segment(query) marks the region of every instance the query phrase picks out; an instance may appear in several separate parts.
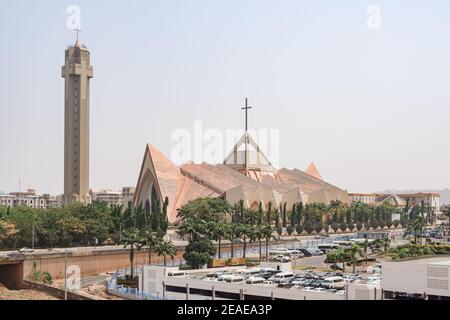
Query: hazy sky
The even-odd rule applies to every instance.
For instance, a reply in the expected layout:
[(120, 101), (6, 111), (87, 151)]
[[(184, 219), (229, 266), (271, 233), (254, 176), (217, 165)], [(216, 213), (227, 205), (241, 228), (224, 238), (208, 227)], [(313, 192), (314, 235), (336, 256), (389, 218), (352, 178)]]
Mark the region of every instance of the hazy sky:
[[(94, 75), (91, 85), (91, 185), (93, 189), (135, 186), (145, 146), (148, 141), (169, 156), (174, 145), (170, 135), (178, 128), (193, 129), (194, 120), (202, 120), (204, 128), (239, 128), (243, 126), (243, 114), (240, 108), (246, 95), (254, 108), (250, 112), (250, 128), (280, 129), (280, 166), (303, 169), (313, 160), (326, 180), (352, 192), (368, 192), (391, 188), (450, 188), (450, 2), (446, 0), (300, 1), (225, 0), (93, 1), (33, 1), (1, 0), (0, 23), (0, 191), (15, 191), (20, 177), (23, 189), (31, 187), (42, 193), (62, 193), (63, 189), (64, 83), (61, 74), (66, 46), (74, 43), (75, 35), (66, 28), (67, 6), (75, 4), (81, 7), (81, 41), (90, 48)], [(368, 6), (374, 4), (381, 8), (381, 30), (369, 30), (366, 25)]]

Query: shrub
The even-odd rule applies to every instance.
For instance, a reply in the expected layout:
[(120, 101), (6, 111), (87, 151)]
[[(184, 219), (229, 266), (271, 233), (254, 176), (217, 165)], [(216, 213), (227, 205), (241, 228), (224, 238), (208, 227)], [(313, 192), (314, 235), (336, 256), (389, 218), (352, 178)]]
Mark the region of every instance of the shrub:
[(335, 222), (336, 223), (332, 223), (331, 227), (334, 232), (338, 232), (337, 231), (339, 228), (339, 224)]
[(330, 228), (329, 224), (325, 224), (324, 228), (324, 232), (328, 234), (330, 229)]
[(291, 236), (294, 230), (294, 229), (290, 224), (289, 227), (288, 225), (286, 229), (288, 234), (290, 236)]
[(358, 222), (356, 225), (357, 230), (360, 231), (361, 231), (361, 230), (363, 227), (362, 223)]
[(382, 229), (386, 226), (386, 224), (384, 220), (380, 220), (379, 225)]
[(283, 232), (283, 229), (281, 225), (278, 225), (277, 228), (277, 232), (279, 236), (281, 236)]
[(314, 231), (314, 227), (309, 223), (307, 223), (304, 228), (307, 233), (310, 234)]
[(392, 227), (392, 222), (391, 221), (387, 221), (386, 224), (387, 227), (390, 228)]
[(343, 221), (339, 226), (339, 227), (343, 233), (344, 232), (345, 232), (347, 228), (347, 223), (346, 225)]
[(351, 232), (354, 230), (355, 226), (355, 225), (351, 223), (347, 225), (348, 230)]
[(300, 235), (304, 230), (303, 226), (299, 224), (297, 224), (297, 226), (295, 228), (297, 234)]
[(374, 230), (378, 228), (380, 225), (379, 221), (375, 220), (371, 221), (370, 225)]
[(394, 227), (396, 228), (400, 225), (400, 221), (398, 220), (394, 220), (393, 223)]
[(315, 226), (314, 231), (315, 229), (316, 233), (320, 233), (322, 231), (323, 227), (322, 223), (317, 223)]

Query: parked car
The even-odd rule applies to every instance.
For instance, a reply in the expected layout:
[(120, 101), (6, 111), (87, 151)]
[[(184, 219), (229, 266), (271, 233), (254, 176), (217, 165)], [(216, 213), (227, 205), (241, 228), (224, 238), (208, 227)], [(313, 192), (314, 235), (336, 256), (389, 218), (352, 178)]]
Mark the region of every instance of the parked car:
[(306, 248), (297, 248), (296, 250), (300, 251), (303, 255), (305, 257), (311, 257), (312, 255), (310, 251)]
[(336, 270), (341, 270), (341, 271), (343, 270), (342, 266), (339, 265), (335, 263), (336, 264), (332, 264), (330, 267), (331, 269)]
[(323, 280), (321, 284), (322, 287), (330, 289), (341, 289), (345, 288), (345, 284), (346, 285), (343, 277), (336, 276), (334, 277), (328, 277)]
[(25, 247), (20, 249), (19, 248), (18, 252), (23, 253), (29, 253), (34, 252), (34, 249), (28, 248), (29, 247)]
[(288, 256), (280, 255), (278, 255), (272, 259), (275, 262), (290, 262), (291, 260), (292, 259)]
[(264, 278), (253, 276), (252, 276), (248, 278), (247, 277), (246, 284), (257, 285), (261, 285), (265, 284), (266, 280)]
[(368, 272), (366, 273), (381, 273), (381, 264), (375, 264), (373, 265), (368, 267), (366, 271)]
[(269, 279), (269, 280), (274, 282), (275, 283), (285, 282), (285, 281), (289, 280), (294, 277), (293, 273), (291, 272), (281, 272), (276, 274), (270, 278)]
[(187, 277), (187, 273), (183, 271), (169, 271), (167, 275), (170, 277)]
[(344, 281), (352, 283), (353, 282), (357, 280), (361, 279), (361, 276), (360, 276), (356, 274), (349, 274), (351, 275), (346, 275), (342, 278), (344, 278)]
[(317, 249), (307, 249), (313, 257), (314, 256), (320, 256), (324, 254), (321, 250)]

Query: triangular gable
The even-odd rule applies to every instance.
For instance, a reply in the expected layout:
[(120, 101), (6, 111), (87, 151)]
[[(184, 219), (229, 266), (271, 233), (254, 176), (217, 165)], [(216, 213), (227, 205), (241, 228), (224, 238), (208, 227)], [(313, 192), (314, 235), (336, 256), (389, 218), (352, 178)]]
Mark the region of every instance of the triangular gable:
[(323, 180), (319, 172), (314, 163), (315, 162), (311, 162), (311, 163), (305, 171), (305, 173), (306, 173), (320, 180)]
[(243, 136), (242, 136), (229, 154), (225, 159), (223, 163), (224, 165), (228, 165), (236, 169), (241, 168), (245, 168), (245, 144), (247, 140), (247, 164), (249, 169), (254, 169), (259, 170), (265, 172), (276, 172), (275, 168), (272, 165), (260, 148), (248, 132), (245, 132)]

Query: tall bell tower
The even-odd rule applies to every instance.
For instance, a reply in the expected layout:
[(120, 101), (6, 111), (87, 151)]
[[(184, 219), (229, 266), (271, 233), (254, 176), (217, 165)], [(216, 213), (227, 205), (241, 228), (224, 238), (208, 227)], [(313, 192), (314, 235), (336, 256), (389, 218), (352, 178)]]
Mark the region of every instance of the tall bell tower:
[(89, 192), (89, 119), (90, 97), (90, 80), (93, 76), (93, 69), (90, 63), (90, 53), (84, 45), (80, 45), (77, 38), (75, 45), (67, 48), (65, 52), (65, 64), (62, 68), (62, 76), (65, 80), (65, 117), (64, 128), (65, 132), (64, 141), (64, 204), (68, 205), (75, 202), (79, 202), (87, 204), (92, 202)]

